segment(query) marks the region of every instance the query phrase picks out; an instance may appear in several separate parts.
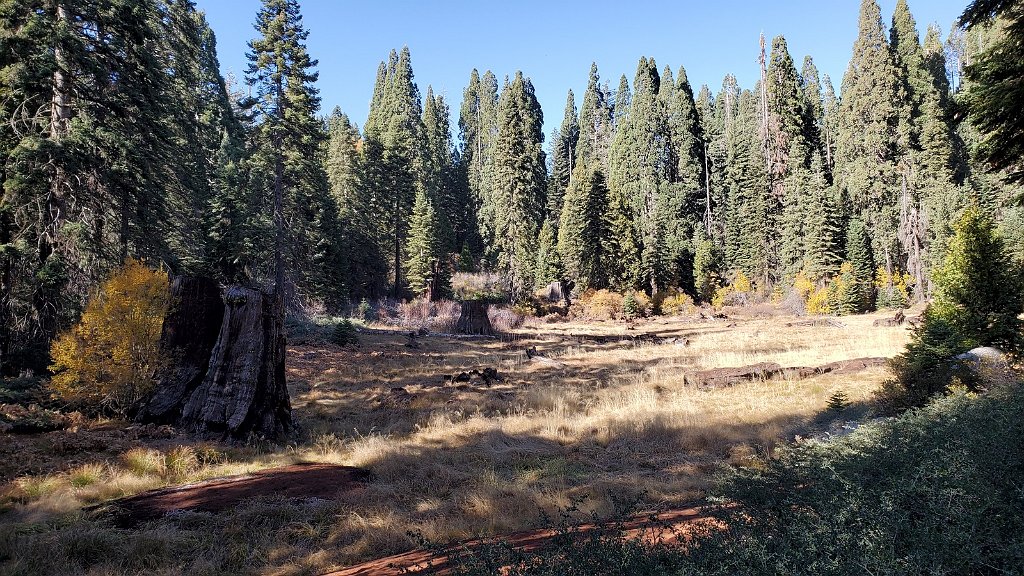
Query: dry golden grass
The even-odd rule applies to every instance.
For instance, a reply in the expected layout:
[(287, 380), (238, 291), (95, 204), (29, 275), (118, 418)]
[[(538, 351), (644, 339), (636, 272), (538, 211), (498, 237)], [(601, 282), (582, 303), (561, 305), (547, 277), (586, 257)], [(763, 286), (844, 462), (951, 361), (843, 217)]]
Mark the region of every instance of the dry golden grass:
[[(699, 497), (721, 465), (755, 465), (778, 445), (826, 421), (821, 417), (829, 397), (841, 390), (853, 404), (850, 415), (859, 415), (888, 372), (878, 367), (850, 375), (824, 375), (801, 380), (752, 381), (713, 391), (684, 386), (684, 375), (691, 371), (772, 361), (787, 366), (811, 366), (849, 358), (896, 355), (906, 344), (906, 329), (872, 327), (875, 315), (841, 319), (845, 326), (786, 326), (800, 319), (783, 317), (737, 318), (715, 321), (663, 319), (640, 323), (629, 331), (622, 323), (536, 324), (517, 331), (513, 340), (457, 340), (423, 337), (418, 348), (406, 348), (404, 335), (364, 335), (357, 351), (308, 344), (289, 351), (289, 373), (295, 414), (306, 433), (300, 443), (287, 447), (226, 447), (207, 458), (210, 447), (189, 447), (184, 438), (138, 443), (101, 462), (83, 462), (50, 474), (22, 477), (8, 486), (5, 521), (25, 526), (74, 511), (80, 506), (157, 486), (244, 472), (306, 460), (366, 467), (374, 474), (366, 488), (332, 503), (258, 501), (217, 517), (183, 515), (138, 532), (138, 538), (164, 538), (192, 551), (194, 571), (292, 573), (314, 572), (409, 549), (417, 544), (410, 531), (435, 542), (502, 533), (538, 526), (541, 511), (552, 514), (577, 502), (583, 512), (608, 517), (627, 504), (650, 508), (678, 505)], [(644, 333), (686, 338), (690, 345), (582, 342), (568, 335)], [(476, 382), (458, 386), (443, 382), (450, 374), (483, 367), (496, 367), (505, 379), (489, 386)], [(230, 528), (251, 523), (287, 535), (261, 544), (247, 543)], [(562, 364), (530, 362), (522, 351), (529, 345)], [(246, 560), (235, 560), (236, 547), (260, 551)], [(75, 520), (70, 526), (100, 530), (91, 521)], [(22, 536), (18, 546), (31, 548), (41, 540)], [(223, 542), (220, 550), (203, 548), (213, 541)], [(181, 544), (182, 530), (193, 538)], [(129, 547), (139, 543), (123, 534)]]

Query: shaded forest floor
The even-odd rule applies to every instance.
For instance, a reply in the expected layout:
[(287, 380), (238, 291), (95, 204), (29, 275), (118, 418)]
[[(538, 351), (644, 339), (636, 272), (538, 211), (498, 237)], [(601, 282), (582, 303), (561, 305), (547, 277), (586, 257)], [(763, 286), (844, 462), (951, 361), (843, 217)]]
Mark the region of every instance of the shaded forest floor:
[[(905, 327), (873, 326), (886, 312), (819, 323), (765, 309), (734, 309), (724, 319), (660, 318), (635, 322), (531, 323), (499, 339), (458, 339), (441, 336), (410, 337), (404, 331), (361, 333), (359, 345), (340, 348), (310, 334), (290, 340), (288, 367), (293, 409), (302, 432), (288, 444), (277, 445), (257, 439), (241, 445), (192, 438), (171, 428), (79, 419), (64, 430), (31, 434), (0, 433), (0, 573), (220, 573), (315, 574), (414, 549), (424, 542), (442, 543), (536, 529), (568, 509), (583, 522), (683, 508), (703, 494), (723, 466), (758, 466), (779, 444), (869, 415), (871, 395), (889, 375), (887, 368), (873, 365), (821, 374), (783, 370), (771, 378), (694, 384), (694, 374), (771, 362), (784, 367), (814, 367), (845, 360), (893, 356), (902, 350), (910, 334)], [(183, 510), (125, 529), (110, 515), (81, 508), (157, 488), (302, 463), (339, 464), (369, 471), (358, 490), (342, 490), (336, 498), (302, 497), (273, 490), (226, 510)], [(827, 400), (841, 391), (850, 403), (843, 412), (826, 411)], [(476, 376), (488, 368), (498, 371), (498, 379)]]

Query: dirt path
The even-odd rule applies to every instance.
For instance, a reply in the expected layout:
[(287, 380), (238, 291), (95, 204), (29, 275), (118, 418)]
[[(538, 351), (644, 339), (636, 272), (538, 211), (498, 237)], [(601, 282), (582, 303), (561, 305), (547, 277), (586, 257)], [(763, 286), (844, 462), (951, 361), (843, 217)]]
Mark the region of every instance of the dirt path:
[(121, 526), (130, 527), (146, 521), (159, 518), (170, 512), (182, 510), (213, 512), (218, 512), (235, 506), (247, 499), (263, 495), (270, 495), (288, 498), (313, 498), (332, 499), (344, 492), (362, 489), (368, 474), (366, 470), (345, 466), (325, 464), (299, 464), (264, 470), (251, 474), (214, 479), (209, 481), (150, 491), (88, 508), (87, 511), (113, 515)]
[[(656, 515), (639, 515), (618, 525), (599, 525), (589, 524), (578, 527), (580, 531), (588, 531), (604, 527), (621, 528), (626, 538), (639, 538), (645, 541), (670, 543), (687, 536), (687, 526), (701, 521), (714, 522), (703, 508), (695, 506), (661, 513)], [(439, 576), (450, 574), (453, 567), (451, 563), (452, 559), (445, 551), (435, 552), (423, 550), (416, 550), (367, 562), (329, 573), (323, 576), (396, 576), (408, 574), (417, 574)], [(535, 551), (543, 547), (558, 533), (554, 530), (545, 529), (515, 533), (500, 537), (500, 541), (508, 543), (518, 550), (525, 552)], [(449, 550), (466, 547), (471, 549), (496, 540), (489, 538), (467, 541), (449, 548)]]

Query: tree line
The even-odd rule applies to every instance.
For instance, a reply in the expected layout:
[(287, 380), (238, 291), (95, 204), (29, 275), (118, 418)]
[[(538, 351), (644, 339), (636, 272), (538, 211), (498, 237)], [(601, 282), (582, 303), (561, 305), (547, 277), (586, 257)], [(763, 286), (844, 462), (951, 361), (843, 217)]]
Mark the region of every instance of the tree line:
[[(1023, 214), (1008, 204), (1015, 191), (984, 132), (964, 120), (965, 97), (986, 87), (982, 74), (964, 73), (1007, 34), (1002, 20), (953, 31), (945, 40), (933, 26), (922, 37), (904, 0), (886, 27), (875, 0), (862, 1), (859, 35), (839, 93), (808, 56), (798, 68), (782, 36), (760, 42), (760, 80), (746, 89), (728, 74), (719, 89), (693, 88), (686, 73), (641, 57), (631, 81), (623, 74), (613, 90), (593, 64), (580, 105), (570, 90), (561, 122), (546, 140), (543, 114), (528, 76), (472, 72), (457, 111), (429, 88), (421, 95), (408, 48), (392, 52), (378, 69), (369, 114), (361, 129), (339, 109), (321, 118), (316, 68), (297, 0), (263, 0), (243, 84), (221, 77), (213, 31), (191, 0), (13, 0), (0, 4), (0, 180), (4, 189), (0, 210), (0, 364), (5, 372), (44, 367), (49, 340), (78, 317), (89, 292), (129, 256), (163, 264), (169, 271), (275, 290), (280, 306), (315, 301), (335, 311), (360, 298), (444, 296), (456, 271), (500, 271), (511, 299), (528, 299), (536, 288), (558, 281), (583, 289), (662, 291), (676, 287), (704, 300), (742, 274), (764, 294), (784, 292), (799, 278), (823, 286), (841, 275), (854, 288), (850, 312), (927, 297), (931, 273), (950, 238), (953, 215), (975, 202), (1013, 229)], [(448, 127), (457, 113), (457, 139)]]

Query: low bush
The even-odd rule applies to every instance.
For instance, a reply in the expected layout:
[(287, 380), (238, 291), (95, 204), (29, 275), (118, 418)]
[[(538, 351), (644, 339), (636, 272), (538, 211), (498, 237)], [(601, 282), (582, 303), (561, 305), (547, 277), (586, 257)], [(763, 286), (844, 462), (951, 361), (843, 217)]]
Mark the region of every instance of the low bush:
[(580, 295), (570, 308), (570, 315), (577, 318), (600, 320), (608, 320), (620, 317), (623, 312), (624, 296), (606, 289), (601, 290), (589, 290)]
[(686, 315), (693, 315), (697, 313), (699, 309), (693, 301), (692, 297), (676, 288), (671, 288), (665, 291), (659, 292), (654, 301), (653, 306), (655, 313), (671, 316)]
[(51, 348), (53, 377), (50, 384), (55, 393), (67, 401), (90, 409), (107, 410), (119, 415), (127, 415), (152, 391), (156, 371), (166, 362), (159, 351), (159, 341), (164, 320), (171, 305), (168, 274), (164, 271), (151, 269), (138, 261), (129, 259), (124, 266), (107, 279), (89, 301), (78, 323), (55, 339)]
[(331, 333), (331, 342), (336, 345), (342, 347), (350, 345), (355, 345), (359, 343), (358, 331), (352, 321), (346, 318), (337, 323)]

